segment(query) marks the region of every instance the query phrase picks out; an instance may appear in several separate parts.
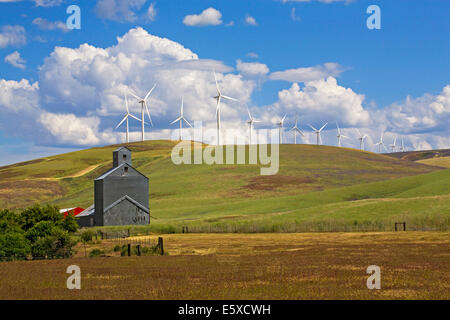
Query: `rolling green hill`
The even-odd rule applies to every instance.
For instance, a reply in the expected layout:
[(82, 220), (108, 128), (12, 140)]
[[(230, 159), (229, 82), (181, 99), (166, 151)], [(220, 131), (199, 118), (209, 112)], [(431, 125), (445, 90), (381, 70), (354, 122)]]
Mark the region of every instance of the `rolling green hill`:
[[(391, 230), (393, 221), (408, 221), (408, 228), (427, 229), (447, 229), (450, 210), (450, 170), (376, 154), (352, 149), (310, 145), (280, 145), (280, 168), (277, 175), (261, 177), (259, 165), (176, 165), (171, 162), (171, 151), (176, 142), (166, 141), (148, 141), (128, 144), (133, 153), (133, 166), (150, 177), (150, 202), (151, 214), (156, 218), (152, 222), (152, 229), (177, 228), (186, 224), (194, 231), (286, 231)], [(112, 152), (118, 145), (89, 149), (21, 163), (0, 168), (0, 208), (20, 208), (39, 202), (48, 202), (63, 207), (81, 206), (86, 207), (93, 203), (93, 179), (112, 166)]]

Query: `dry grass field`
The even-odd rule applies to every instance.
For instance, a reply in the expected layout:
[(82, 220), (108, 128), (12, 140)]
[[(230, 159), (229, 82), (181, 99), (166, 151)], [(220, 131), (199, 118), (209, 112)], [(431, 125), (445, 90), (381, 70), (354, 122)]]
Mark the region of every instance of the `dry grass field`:
[[(450, 232), (389, 232), (383, 233), (221, 234), (185, 234), (163, 235), (167, 254), (163, 256), (118, 257), (111, 251), (116, 242), (108, 240), (88, 247), (88, 252), (96, 247), (102, 248), (111, 257), (85, 258), (83, 246), (78, 247), (79, 253), (75, 258), (64, 260), (16, 262), (0, 263), (0, 299), (450, 299)], [(81, 290), (66, 290), (66, 268), (73, 264), (80, 266), (82, 275)], [(366, 286), (366, 267), (374, 264), (381, 267), (381, 290), (368, 290)], [(148, 236), (153, 240), (157, 236)]]
[(438, 158), (433, 158), (416, 161), (423, 164), (435, 166), (439, 167), (450, 168), (450, 157), (436, 157)]

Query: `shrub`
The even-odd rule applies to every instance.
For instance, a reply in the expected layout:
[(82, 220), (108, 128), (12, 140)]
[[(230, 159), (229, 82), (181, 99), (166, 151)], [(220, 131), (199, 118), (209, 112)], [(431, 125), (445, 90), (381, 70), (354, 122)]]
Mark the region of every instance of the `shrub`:
[(60, 224), (63, 229), (69, 232), (76, 232), (78, 229), (78, 225), (77, 220), (73, 214), (71, 213), (70, 213), (64, 218), (63, 218)]
[(70, 237), (68, 232), (58, 227), (54, 227), (49, 235), (37, 238), (31, 246), (31, 253), (34, 259), (42, 259), (49, 258), (47, 259), (62, 258), (68, 258), (72, 256), (74, 252), (72, 247), (76, 244)]
[(46, 221), (53, 222), (54, 225), (60, 224), (65, 217), (60, 213), (58, 208), (54, 206), (47, 205), (45, 206), (35, 205), (28, 208), (23, 211), (20, 215), (21, 224), (23, 229), (27, 231), (32, 228), (36, 224), (42, 221)]
[(91, 241), (92, 241), (93, 238), (95, 234), (92, 230), (87, 230), (82, 233), (80, 238), (83, 243), (87, 243)]
[(19, 229), (19, 231), (12, 231), (5, 233), (0, 234), (0, 261), (25, 260), (30, 252), (30, 248), (29, 241), (25, 237), (24, 233)]
[(104, 251), (103, 251), (99, 249), (94, 249), (90, 252), (89, 256), (90, 258), (102, 256), (106, 256), (105, 255)]
[(26, 232), (26, 238), (32, 242), (36, 242), (39, 238), (44, 237), (50, 236), (55, 226), (51, 221), (41, 221), (37, 223), (31, 228)]

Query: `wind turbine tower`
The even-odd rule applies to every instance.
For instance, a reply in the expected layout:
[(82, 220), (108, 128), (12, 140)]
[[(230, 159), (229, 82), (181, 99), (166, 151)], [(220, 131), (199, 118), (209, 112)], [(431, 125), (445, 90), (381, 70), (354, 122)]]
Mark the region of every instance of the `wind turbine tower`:
[(179, 122), (179, 139), (180, 141), (183, 140), (182, 129), (183, 131), (182, 124), (184, 120), (188, 126), (189, 125), (192, 129), (192, 125), (185, 119), (183, 114), (184, 104), (184, 97), (182, 97), (181, 105), (180, 116), (172, 122), (170, 123), (171, 125), (177, 122)]
[(296, 142), (296, 137), (297, 133), (301, 134), (304, 138), (304, 135), (302, 131), (298, 128), (298, 120), (296, 117), (296, 120), (295, 125), (289, 130), (294, 132), (294, 144), (298, 144)]
[(249, 124), (249, 145), (253, 144), (252, 143), (252, 133), (254, 125), (254, 123), (258, 123), (262, 121), (256, 120), (254, 119), (251, 114), (247, 105), (247, 110), (249, 118), (250, 119), (246, 122)]
[(394, 143), (390, 145), (391, 151), (393, 153), (395, 152), (397, 147), (396, 144), (396, 140), (397, 138), (395, 137), (393, 142)]
[(145, 98), (142, 98), (136, 95), (131, 92), (129, 93), (132, 95), (137, 99), (139, 104), (141, 104), (141, 112), (142, 124), (141, 122), (142, 128), (142, 141), (146, 140), (145, 139), (145, 131), (144, 126), (145, 122), (144, 115), (144, 106), (146, 111), (151, 125), (153, 126), (152, 120), (150, 114), (147, 104), (147, 100), (152, 92), (156, 86), (156, 83), (146, 95)]
[(328, 122), (326, 123), (324, 123), (326, 124), (322, 126), (319, 130), (314, 127), (311, 125), (309, 125), (316, 135), (317, 139), (317, 145), (320, 145), (321, 143), (321, 133), (323, 129), (327, 126)]
[(366, 134), (362, 135), (360, 131), (356, 128), (357, 131), (359, 136), (358, 140), (360, 141), (360, 150), (364, 150), (365, 148), (364, 144), (364, 140), (368, 137)]
[(239, 100), (223, 95), (220, 90), (217, 80), (216, 74), (214, 71), (214, 75), (217, 92), (217, 96), (213, 98), (216, 99), (217, 103), (216, 108), (217, 128), (217, 145), (220, 145), (220, 132), (221, 128), (220, 115), (220, 103), (222, 99), (224, 99), (239, 102)]
[(117, 129), (125, 120), (126, 122), (126, 143), (129, 143), (129, 119), (127, 118), (131, 117), (139, 121), (141, 121), (141, 120), (130, 113), (129, 110), (127, 98), (127, 96), (125, 93), (126, 110), (126, 114), (124, 117), (116, 127), (115, 129)]
[(341, 144), (341, 139), (344, 138), (348, 138), (348, 137), (342, 134), (337, 121), (336, 120), (337, 133), (338, 131), (337, 137), (336, 135), (337, 139), (338, 147), (339, 147), (343, 146)]
[(283, 142), (283, 130), (284, 122), (286, 118), (287, 114), (285, 114), (283, 118), (278, 122), (277, 123), (278, 127), (279, 125), (279, 144), (282, 144)]
[(379, 147), (379, 153), (382, 153), (382, 148), (383, 148), (387, 151), (388, 151), (383, 141), (384, 132), (381, 132), (381, 134), (379, 142), (378, 142), (374, 145)]

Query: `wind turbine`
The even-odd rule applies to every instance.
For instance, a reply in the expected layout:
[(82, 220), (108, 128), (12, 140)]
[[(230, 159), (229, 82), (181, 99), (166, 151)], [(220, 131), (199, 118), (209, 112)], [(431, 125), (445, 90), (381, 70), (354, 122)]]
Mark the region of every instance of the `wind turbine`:
[(404, 144), (404, 140), (402, 136), (401, 143), (401, 152), (405, 152), (406, 150)]
[(217, 96), (213, 98), (216, 99), (217, 103), (216, 107), (217, 127), (217, 145), (220, 145), (220, 128), (221, 130), (220, 123), (220, 101), (223, 99), (230, 100), (234, 101), (239, 102), (239, 100), (223, 95), (222, 94), (219, 87), (217, 80), (216, 74), (214, 71), (214, 75), (217, 92)]
[(299, 129), (297, 125), (298, 124), (298, 120), (296, 117), (296, 120), (295, 125), (289, 130), (294, 132), (294, 144), (296, 144), (296, 137), (297, 133), (300, 133), (304, 138), (304, 136), (303, 132)]
[(278, 122), (277, 123), (278, 127), (279, 125), (279, 144), (282, 144), (283, 140), (283, 133), (282, 135), (283, 131), (284, 121), (286, 118), (287, 114), (285, 114), (283, 118)]
[(376, 143), (375, 146), (379, 146), (379, 153), (383, 152), (382, 151), (382, 147), (383, 148), (387, 151), (388, 151), (383, 141), (384, 132), (382, 130), (379, 142)]
[(341, 147), (341, 139), (344, 138), (348, 138), (348, 137), (342, 134), (338, 125), (338, 123), (336, 120), (336, 125), (338, 134), (337, 135), (338, 147)]
[(249, 118), (250, 119), (246, 122), (249, 124), (249, 145), (253, 144), (252, 143), (252, 132), (254, 124), (255, 123), (259, 123), (262, 121), (256, 120), (252, 117), (247, 105), (247, 110)]
[(321, 131), (325, 128), (328, 123), (329, 122), (325, 123), (326, 124), (322, 126), (319, 130), (314, 127), (313, 126), (309, 124), (309, 128), (310, 126), (312, 130), (313, 130), (317, 137), (317, 145), (320, 145), (321, 141), (321, 137), (320, 135)]
[(139, 121), (141, 121), (141, 120), (130, 113), (129, 110), (127, 98), (127, 95), (125, 94), (124, 93), (126, 105), (126, 110), (127, 112), (123, 119), (120, 122), (116, 127), (115, 129), (117, 129), (125, 120), (126, 122), (126, 143), (129, 143), (129, 122), (128, 118), (131, 117)]
[(183, 140), (182, 131), (183, 130), (182, 125), (182, 124), (184, 120), (192, 129), (192, 125), (185, 119), (183, 114), (184, 104), (184, 97), (182, 97), (181, 105), (180, 116), (172, 122), (170, 123), (171, 125), (179, 121), (180, 130), (179, 135), (179, 139), (180, 141)]
[(358, 140), (360, 141), (360, 150), (364, 150), (364, 138), (365, 140), (368, 136), (366, 134), (362, 135), (358, 128), (356, 128), (357, 132), (358, 132), (359, 136)]
[(393, 143), (394, 144), (390, 144), (390, 148), (391, 148), (393, 154), (395, 152), (397, 147), (396, 145), (396, 141), (397, 137), (395, 137)]
[(156, 86), (156, 83), (146, 95), (145, 98), (142, 98), (136, 95), (131, 92), (129, 93), (137, 99), (139, 104), (141, 104), (141, 108), (142, 124), (141, 122), (142, 128), (142, 141), (144, 141), (144, 133), (145, 135), (144, 128), (144, 123), (145, 125), (144, 116), (144, 106), (145, 108), (151, 125), (153, 126), (152, 120), (150, 114), (147, 104), (147, 100), (150, 95)]

